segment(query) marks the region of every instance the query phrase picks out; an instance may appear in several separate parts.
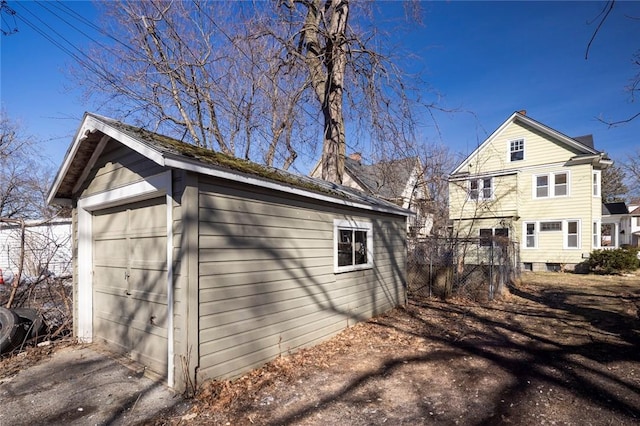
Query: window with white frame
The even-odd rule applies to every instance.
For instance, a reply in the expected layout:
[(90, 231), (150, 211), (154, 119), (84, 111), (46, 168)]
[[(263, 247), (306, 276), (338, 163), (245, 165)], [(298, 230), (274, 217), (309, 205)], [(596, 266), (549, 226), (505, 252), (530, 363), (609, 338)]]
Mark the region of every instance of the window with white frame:
[(488, 178), (471, 179), (469, 182), (468, 196), (470, 200), (477, 201), (484, 200), (488, 200), (493, 198), (493, 177), (486, 177)]
[(373, 264), (373, 239), (372, 224), (369, 222), (365, 222), (335, 219), (334, 222), (334, 272), (345, 272), (372, 268)]
[(534, 177), (534, 189), (533, 194), (534, 198), (543, 198), (569, 196), (570, 179), (569, 172), (565, 171), (563, 172), (559, 172), (536, 175)]
[(535, 177), (536, 181), (536, 198), (541, 198), (550, 196), (549, 195), (549, 179), (548, 175), (541, 175)]
[(601, 173), (598, 169), (598, 171), (593, 171), (592, 176), (592, 180), (593, 196), (596, 197), (600, 197), (601, 195)]
[(566, 248), (580, 248), (580, 221), (576, 220), (567, 220), (565, 228), (565, 240)]
[(561, 231), (562, 229), (562, 222), (560, 221), (548, 221), (546, 222), (540, 222), (540, 231), (542, 232), (557, 231)]
[(600, 226), (599, 222), (593, 222), (593, 231), (592, 229), (593, 237), (593, 247), (595, 248), (600, 247), (600, 241), (601, 243), (600, 236)]
[(524, 159), (524, 139), (514, 140), (510, 141), (510, 161), (518, 161)]
[(568, 193), (568, 173), (565, 172), (561, 173), (556, 173), (553, 175), (554, 181), (554, 196), (566, 196)]
[(537, 243), (536, 222), (524, 222), (524, 229), (525, 237), (524, 235), (525, 243), (525, 248), (537, 248)]

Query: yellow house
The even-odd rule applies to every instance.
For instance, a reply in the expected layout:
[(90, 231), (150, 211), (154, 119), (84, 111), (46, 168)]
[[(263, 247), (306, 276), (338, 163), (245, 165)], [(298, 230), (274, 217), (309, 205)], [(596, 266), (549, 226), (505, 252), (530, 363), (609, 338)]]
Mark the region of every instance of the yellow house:
[(571, 269), (586, 259), (591, 251), (600, 246), (601, 212), (601, 171), (613, 163), (605, 153), (594, 149), (592, 136), (569, 137), (527, 116), (525, 110), (513, 114), (452, 172), (449, 178), (449, 211), (455, 237), (478, 238), (480, 245), (491, 244), (495, 237), (507, 237), (518, 244), (521, 266), (526, 270), (556, 270), (560, 268)]

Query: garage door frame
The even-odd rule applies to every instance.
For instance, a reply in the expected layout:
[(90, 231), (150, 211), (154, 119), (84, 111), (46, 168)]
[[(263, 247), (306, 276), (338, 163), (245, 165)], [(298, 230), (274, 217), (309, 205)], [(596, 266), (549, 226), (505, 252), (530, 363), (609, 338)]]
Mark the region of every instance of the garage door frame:
[(174, 298), (173, 289), (173, 268), (172, 195), (171, 170), (168, 171), (149, 177), (141, 181), (83, 198), (78, 201), (78, 264), (77, 313), (76, 323), (78, 340), (90, 343), (93, 339), (93, 271), (92, 212), (112, 207), (120, 206), (162, 196), (166, 196), (166, 206), (167, 246), (166, 252), (167, 266), (167, 307), (168, 311), (167, 332), (167, 382), (171, 388), (174, 384), (173, 341), (173, 302)]

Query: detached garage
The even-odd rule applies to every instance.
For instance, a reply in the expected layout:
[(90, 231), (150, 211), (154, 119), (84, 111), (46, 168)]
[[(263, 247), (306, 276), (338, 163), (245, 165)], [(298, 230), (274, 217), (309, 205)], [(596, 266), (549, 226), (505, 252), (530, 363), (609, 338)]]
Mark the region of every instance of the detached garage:
[(73, 207), (74, 331), (79, 340), (101, 342), (147, 366), (148, 370), (164, 378), (169, 386), (184, 389), (186, 381), (234, 377), (287, 352), (325, 340), (350, 325), (405, 303), (406, 277), (406, 217), (410, 212), (352, 189), (235, 159), (93, 114), (86, 114), (49, 193), (49, 203), (67, 204)]

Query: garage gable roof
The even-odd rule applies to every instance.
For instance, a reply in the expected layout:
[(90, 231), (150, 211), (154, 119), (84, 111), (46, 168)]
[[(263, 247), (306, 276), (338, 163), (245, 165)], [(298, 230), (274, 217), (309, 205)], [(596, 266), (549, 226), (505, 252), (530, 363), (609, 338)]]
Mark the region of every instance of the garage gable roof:
[(306, 176), (298, 175), (272, 167), (264, 166), (193, 145), (95, 114), (85, 113), (82, 123), (66, 154), (48, 195), (47, 201), (51, 204), (68, 204), (88, 175), (108, 141), (112, 138), (161, 166), (180, 169), (297, 195), (330, 203), (350, 206), (357, 208), (411, 217), (414, 213), (382, 199), (368, 195), (355, 189)]

